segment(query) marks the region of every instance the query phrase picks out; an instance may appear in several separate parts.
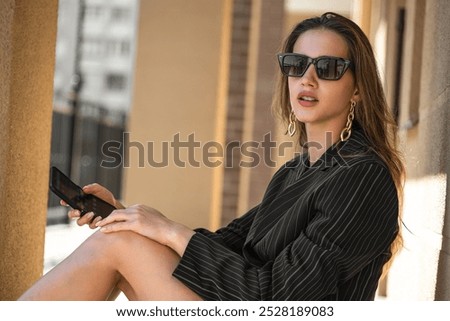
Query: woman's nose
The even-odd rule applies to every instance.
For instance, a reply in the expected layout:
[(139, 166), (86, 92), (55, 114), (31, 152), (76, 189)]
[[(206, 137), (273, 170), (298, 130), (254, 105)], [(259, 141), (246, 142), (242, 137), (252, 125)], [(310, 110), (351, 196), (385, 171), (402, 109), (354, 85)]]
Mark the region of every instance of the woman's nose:
[(309, 86), (314, 87), (317, 83), (317, 76), (314, 65), (312, 64), (310, 64), (307, 69), (303, 75), (300, 79), (300, 84), (303, 86)]

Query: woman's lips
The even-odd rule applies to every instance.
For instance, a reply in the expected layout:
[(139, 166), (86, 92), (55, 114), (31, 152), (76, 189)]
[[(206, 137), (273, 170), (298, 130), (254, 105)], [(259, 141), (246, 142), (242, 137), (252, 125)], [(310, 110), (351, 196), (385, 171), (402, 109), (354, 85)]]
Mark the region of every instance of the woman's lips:
[(300, 94), (297, 99), (300, 105), (304, 107), (310, 107), (314, 106), (318, 103), (318, 99), (313, 96), (305, 94)]

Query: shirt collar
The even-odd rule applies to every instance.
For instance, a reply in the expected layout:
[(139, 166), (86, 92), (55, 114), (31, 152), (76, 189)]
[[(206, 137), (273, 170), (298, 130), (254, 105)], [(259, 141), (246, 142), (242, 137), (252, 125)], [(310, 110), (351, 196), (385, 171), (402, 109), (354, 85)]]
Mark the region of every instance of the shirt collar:
[(295, 158), (290, 164), (290, 169), (296, 169), (302, 172), (307, 169), (319, 169), (324, 170), (339, 165), (343, 166), (347, 163), (346, 159), (356, 154), (360, 154), (366, 152), (370, 149), (368, 140), (361, 126), (354, 122), (352, 133), (349, 139), (343, 142), (339, 141), (328, 148), (314, 164), (310, 165), (309, 160), (308, 153), (304, 153)]

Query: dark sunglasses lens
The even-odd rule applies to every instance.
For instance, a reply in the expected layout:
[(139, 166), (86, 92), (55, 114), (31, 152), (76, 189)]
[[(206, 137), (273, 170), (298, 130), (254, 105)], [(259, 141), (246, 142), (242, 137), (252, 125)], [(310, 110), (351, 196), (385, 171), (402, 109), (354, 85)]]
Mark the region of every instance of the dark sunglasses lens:
[(327, 80), (335, 80), (341, 77), (345, 70), (345, 63), (343, 60), (335, 58), (320, 58), (316, 63), (316, 71), (319, 78)]
[(307, 57), (287, 55), (283, 57), (282, 64), (283, 73), (286, 75), (291, 76), (302, 76), (304, 73), (308, 65), (308, 61)]

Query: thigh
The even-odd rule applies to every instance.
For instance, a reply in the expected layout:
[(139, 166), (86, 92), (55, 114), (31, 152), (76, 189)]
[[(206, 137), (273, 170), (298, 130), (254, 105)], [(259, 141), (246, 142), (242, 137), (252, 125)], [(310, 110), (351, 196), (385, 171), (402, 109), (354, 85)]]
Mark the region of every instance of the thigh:
[(118, 272), (121, 276), (118, 286), (130, 300), (201, 300), (201, 298), (172, 275), (172, 274), (181, 259), (172, 249), (133, 232), (117, 232), (108, 234), (97, 233), (92, 237), (102, 239), (98, 241), (104, 242), (111, 259)]

